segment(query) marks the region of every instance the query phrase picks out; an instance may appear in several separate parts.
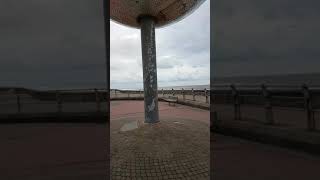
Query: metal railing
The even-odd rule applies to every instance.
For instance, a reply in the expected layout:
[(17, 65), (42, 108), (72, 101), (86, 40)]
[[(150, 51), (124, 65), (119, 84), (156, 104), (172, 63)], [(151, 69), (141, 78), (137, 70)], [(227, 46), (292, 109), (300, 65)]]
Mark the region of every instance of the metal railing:
[[(222, 119), (219, 106), (230, 106), (228, 114), (232, 114), (234, 120), (240, 120), (245, 119), (247, 115), (244, 109), (249, 107), (259, 108), (263, 110), (263, 122), (269, 125), (277, 125), (277, 120), (274, 115), (276, 110), (280, 108), (288, 109), (291, 111), (299, 111), (303, 113), (306, 120), (304, 123), (308, 130), (312, 131), (317, 129), (315, 114), (320, 111), (320, 87), (316, 86), (309, 87), (305, 85), (298, 86), (294, 85), (229, 85), (215, 85), (209, 90), (205, 89), (201, 90), (192, 90), (176, 89), (166, 90), (162, 89), (158, 90), (158, 97), (161, 98), (172, 96), (176, 97), (181, 101), (204, 104), (206, 106), (212, 105), (213, 110), (219, 113), (218, 117)], [(75, 113), (84, 112), (97, 112), (106, 111), (107, 108), (108, 94), (111, 100), (115, 98), (133, 98), (137, 97), (143, 99), (143, 90), (122, 90), (110, 89), (110, 95), (107, 89), (87, 89), (65, 90), (41, 91), (22, 88), (0, 88), (0, 116), (8, 114), (57, 113), (62, 113), (71, 112)]]
[(63, 90), (53, 90), (43, 91), (21, 88), (0, 88), (0, 113), (1, 119), (11, 117), (18, 117), (15, 115), (37, 115), (41, 114), (50, 116), (58, 114), (65, 114), (67, 113), (72, 114), (91, 113), (96, 113), (107, 112), (108, 91), (105, 89), (85, 89)]
[[(201, 90), (197, 89), (197, 90), (192, 89), (190, 90), (186, 90), (182, 89), (176, 89), (166, 90), (162, 89), (158, 90), (158, 97), (161, 98), (171, 96), (177, 97), (179, 100), (186, 101), (192, 101), (201, 103), (210, 104), (210, 90), (205, 89)], [(134, 97), (138, 97), (143, 98), (144, 95), (142, 90), (125, 90), (111, 89), (110, 94), (110, 98), (112, 99), (123, 98), (128, 97), (126, 98)]]
[(309, 87), (306, 85), (297, 86), (293, 85), (271, 85), (267, 86), (263, 84), (261, 85), (240, 85), (238, 86), (230, 84), (232, 85), (225, 85), (213, 87), (211, 90), (211, 100), (213, 105), (213, 109), (219, 113), (216, 109), (218, 109), (219, 105), (232, 105), (233, 109), (233, 116), (234, 120), (240, 120), (247, 115), (242, 112), (242, 107), (259, 107), (264, 109), (264, 115), (265, 123), (271, 125), (275, 125), (275, 119), (274, 112), (275, 108), (281, 108), (290, 109), (290, 111), (298, 110), (303, 111), (306, 121), (307, 129), (311, 131), (315, 130), (317, 126), (316, 125), (315, 113), (319, 112), (320, 106), (320, 88), (316, 86)]
[[(211, 102), (212, 109), (218, 113), (219, 118), (223, 119), (220, 112), (225, 111), (219, 109), (219, 106), (229, 106), (228, 114), (232, 114), (234, 120), (239, 120), (246, 119), (247, 113), (243, 109), (258, 108), (264, 111), (259, 115), (263, 114), (262, 119), (265, 124), (276, 126), (280, 120), (277, 120), (275, 116), (275, 111), (282, 110), (287, 110), (290, 112), (294, 112), (298, 111), (304, 114), (303, 117), (307, 120), (302, 124), (305, 124), (308, 130), (312, 131), (317, 129), (315, 114), (320, 112), (320, 86), (313, 86), (309, 87), (306, 85), (293, 85), (275, 84), (271, 85), (259, 84), (252, 84), (248, 85), (244, 84), (240, 85), (228, 84), (213, 85), (210, 90), (205, 89), (201, 90), (196, 90), (172, 89), (170, 90), (158, 89), (158, 98), (172, 96), (178, 97), (180, 101), (200, 102), (209, 105)], [(143, 98), (143, 91), (121, 90), (112, 89), (110, 93), (110, 98), (138, 97)], [(281, 117), (284, 118), (291, 118), (289, 117)], [(302, 118), (300, 121), (304, 121)]]

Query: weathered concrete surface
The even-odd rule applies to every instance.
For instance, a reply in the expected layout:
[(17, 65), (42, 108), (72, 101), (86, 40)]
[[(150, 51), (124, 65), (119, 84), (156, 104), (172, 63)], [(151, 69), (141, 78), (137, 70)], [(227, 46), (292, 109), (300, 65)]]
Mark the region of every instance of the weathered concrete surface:
[[(151, 124), (143, 122), (144, 116), (143, 101), (111, 101), (111, 157), (112, 179), (190, 179), (205, 180), (209, 179), (209, 157), (210, 152), (209, 135), (209, 111), (178, 105), (176, 107), (168, 106), (169, 103), (159, 102), (160, 122)], [(120, 130), (124, 127), (137, 121), (138, 127), (124, 132)]]
[(82, 180), (86, 180), (90, 179), (95, 180), (107, 179), (108, 175), (107, 151), (108, 146), (107, 126), (102, 124), (52, 124), (14, 124), (0, 125), (0, 179), (3, 180), (54, 180), (68, 180), (73, 179)]
[(315, 180), (319, 179), (320, 157), (301, 152), (298, 152), (291, 150), (270, 145), (257, 143), (232, 137), (223, 136), (216, 134), (211, 137), (211, 150), (213, 159), (211, 160), (213, 165), (213, 171), (211, 179), (218, 180), (237, 180), (241, 179), (252, 180), (282, 180), (286, 179), (291, 180), (300, 180), (302, 179)]
[(144, 92), (145, 112), (145, 122), (150, 123), (155, 123), (159, 121), (158, 103), (157, 82), (157, 76), (156, 55), (155, 32), (155, 19), (149, 16), (145, 16), (140, 18), (141, 30), (142, 57), (143, 73)]

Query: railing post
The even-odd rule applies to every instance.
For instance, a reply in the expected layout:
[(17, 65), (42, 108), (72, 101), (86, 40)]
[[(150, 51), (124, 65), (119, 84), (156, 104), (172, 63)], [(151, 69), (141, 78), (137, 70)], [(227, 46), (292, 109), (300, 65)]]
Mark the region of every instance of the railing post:
[(234, 120), (241, 120), (240, 102), (239, 98), (239, 94), (237, 90), (233, 84), (229, 87), (231, 87), (232, 93), (234, 104)]
[(193, 101), (195, 101), (195, 95), (193, 87), (192, 90)]
[(205, 87), (204, 92), (204, 94), (206, 99), (206, 103), (208, 103), (208, 98), (207, 89)]
[(307, 85), (305, 84), (302, 85), (302, 90), (304, 97), (304, 103), (307, 119), (307, 123), (308, 129), (309, 131), (313, 131), (315, 128), (315, 123), (313, 115), (311, 99), (311, 95)]
[(183, 88), (182, 87), (182, 92), (183, 100), (185, 100), (185, 93)]
[(265, 104), (265, 119), (267, 124), (274, 125), (273, 111), (272, 108), (271, 99), (271, 95), (269, 91), (268, 91), (266, 86), (263, 83), (261, 86), (262, 90), (262, 94), (264, 98)]
[(59, 113), (62, 112), (62, 102), (60, 93), (57, 89), (56, 94), (56, 98), (57, 106), (57, 110)]
[(172, 96), (175, 96), (175, 93), (173, 87), (172, 90)]
[(96, 89), (94, 89), (95, 93), (96, 105), (97, 110), (96, 108), (97, 112), (100, 112), (101, 107), (100, 103), (100, 99), (98, 90)]
[(18, 94), (16, 94), (17, 100), (17, 105), (18, 113), (21, 113), (21, 106), (20, 95)]

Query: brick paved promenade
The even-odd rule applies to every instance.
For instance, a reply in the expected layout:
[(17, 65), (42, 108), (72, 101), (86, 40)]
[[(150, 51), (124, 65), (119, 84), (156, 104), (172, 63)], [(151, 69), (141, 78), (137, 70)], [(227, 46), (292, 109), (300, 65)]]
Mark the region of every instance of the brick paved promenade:
[(198, 180), (205, 179), (209, 179), (209, 167), (210, 153), (209, 148), (210, 144), (209, 139), (209, 112), (207, 111), (180, 105), (173, 107), (168, 106), (165, 102), (159, 102), (160, 116), (160, 122), (152, 125), (143, 123), (144, 118), (143, 105), (143, 101), (111, 101), (111, 157), (112, 179), (193, 179)]
[[(143, 106), (143, 101), (111, 101), (111, 151), (112, 179), (209, 179), (209, 115), (208, 111), (181, 105), (173, 107), (163, 102), (159, 103), (161, 123), (149, 126), (142, 123), (144, 113)], [(1, 124), (0, 129), (0, 180), (37, 179), (41, 180), (88, 179), (106, 179), (107, 166), (104, 149), (109, 147), (100, 140), (104, 139), (108, 143), (106, 126), (101, 124), (56, 124), (52, 123), (46, 124)], [(292, 180), (299, 179), (317, 180), (319, 176), (320, 156), (283, 148), (215, 134), (211, 139), (211, 150), (213, 154), (213, 179), (238, 180), (240, 176), (248, 180), (288, 179)]]
[[(118, 148), (111, 149), (112, 155), (112, 176), (114, 179), (122, 177), (124, 179), (143, 177), (150, 177), (142, 173), (152, 176), (152, 172), (156, 171), (154, 176), (158, 175), (158, 179), (178, 179), (182, 176), (181, 172), (186, 172), (188, 168), (180, 165), (175, 166), (177, 161), (170, 166), (163, 161), (161, 165), (156, 160), (162, 159), (176, 148), (188, 146), (195, 149), (192, 154), (182, 157), (175, 156), (180, 159), (197, 158), (199, 159), (190, 164), (200, 163), (201, 157), (196, 151), (207, 145), (207, 142), (201, 140), (201, 133), (197, 136), (197, 131), (203, 127), (205, 132), (209, 130), (195, 121), (207, 123), (209, 118), (208, 111), (198, 109), (180, 105), (176, 107), (170, 107), (164, 102), (160, 102), (160, 117), (166, 121), (166, 125), (157, 125), (150, 128), (143, 127), (126, 133), (121, 132), (121, 125), (143, 119), (143, 101), (113, 101), (111, 104), (111, 127), (113, 132), (111, 132), (111, 145)], [(254, 180), (258, 179), (265, 180), (273, 179), (277, 180), (288, 179), (293, 180), (303, 179), (314, 180), (319, 179), (320, 156), (267, 144), (263, 144), (237, 138), (211, 133), (211, 148), (212, 153), (211, 162), (213, 165), (212, 179), (217, 180), (237, 180), (241, 177), (248, 180)], [(181, 130), (173, 123), (178, 120), (184, 123), (184, 128), (188, 129), (188, 132)], [(196, 180), (202, 178), (194, 176), (190, 173), (181, 179), (188, 178)], [(137, 140), (138, 137), (142, 137), (147, 141), (143, 143)], [(203, 169), (200, 166), (195, 166), (193, 172)], [(166, 170), (174, 169), (180, 166), (179, 170), (168, 172)], [(158, 158), (150, 158), (150, 156), (144, 156), (149, 153)], [(161, 132), (158, 128), (164, 128), (169, 129)], [(115, 142), (117, 138), (121, 139), (121, 142)], [(123, 158), (115, 155), (124, 154)], [(194, 145), (199, 147), (192, 147), (192, 141), (194, 141)], [(121, 150), (120, 147), (125, 147), (127, 150)], [(176, 131), (178, 131), (176, 136), (172, 135)], [(151, 130), (157, 131), (153, 135)], [(199, 138), (195, 143), (195, 136)], [(148, 134), (150, 138), (143, 136)], [(167, 135), (172, 138), (164, 138)], [(188, 139), (183, 141), (177, 137), (184, 139)], [(140, 143), (140, 145), (134, 145), (134, 143)], [(156, 146), (162, 143), (164, 146)], [(204, 179), (210, 179), (207, 175)], [(151, 165), (148, 170), (147, 165)], [(118, 123), (123, 120), (122, 124)], [(206, 139), (209, 137), (202, 136)], [(147, 128), (147, 132), (143, 133)], [(183, 137), (182, 133), (186, 133)], [(169, 174), (164, 178), (165, 174)], [(195, 135), (193, 138), (191, 134)]]

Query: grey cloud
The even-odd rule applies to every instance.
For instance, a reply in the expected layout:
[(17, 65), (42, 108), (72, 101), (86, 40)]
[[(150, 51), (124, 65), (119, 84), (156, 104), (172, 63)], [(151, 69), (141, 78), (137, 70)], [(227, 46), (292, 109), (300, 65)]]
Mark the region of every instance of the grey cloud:
[(159, 64), (158, 63), (157, 68), (162, 69), (169, 69), (174, 67), (174, 65), (168, 64)]
[(320, 58), (319, 47), (320, 37), (316, 35), (320, 30), (320, 25), (318, 21), (320, 14), (319, 10), (320, 6), (320, 2), (312, 0), (301, 1), (295, 0), (276, 0), (264, 1), (246, 0), (242, 1), (232, 0), (223, 1), (215, 1), (213, 8), (213, 23), (214, 21), (213, 32), (214, 55), (213, 62), (214, 72), (216, 76), (233, 75), (251, 74), (252, 75), (274, 73), (280, 73), (284, 74), (293, 72), (308, 73), (316, 71), (314, 67), (319, 64), (316, 60)]
[[(174, 85), (209, 84), (210, 60), (210, 5), (210, 1), (208, 0), (192, 14), (179, 22), (163, 28), (156, 29), (156, 42), (158, 77), (158, 86), (160, 87)], [(128, 28), (111, 22), (111, 58), (110, 60), (111, 66), (116, 68), (111, 69), (111, 87), (127, 87), (142, 88), (142, 68), (140, 36), (140, 30)], [(135, 39), (120, 38), (124, 36), (130, 36), (134, 34), (137, 35)], [(204, 65), (200, 68), (202, 73), (197, 73), (198, 65)]]
[(13, 85), (26, 86), (36, 88), (43, 86), (43, 82), (48, 86), (55, 88), (60, 88), (69, 84), (77, 84), (86, 87), (93, 87), (95, 82), (99, 86), (106, 83), (106, 66), (102, 1), (83, 0), (73, 1), (55, 0), (57, 1), (45, 0), (40, 1), (28, 0), (23, 1), (17, 0), (3, 0), (0, 3), (0, 54), (1, 61), (0, 70), (0, 86)]

